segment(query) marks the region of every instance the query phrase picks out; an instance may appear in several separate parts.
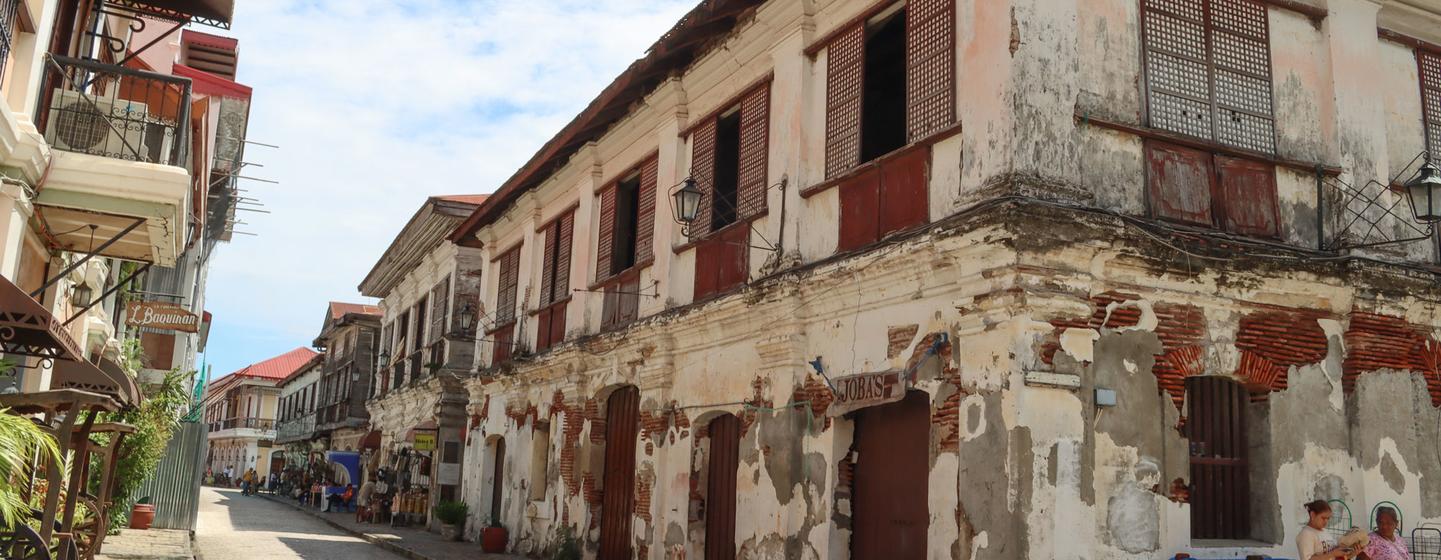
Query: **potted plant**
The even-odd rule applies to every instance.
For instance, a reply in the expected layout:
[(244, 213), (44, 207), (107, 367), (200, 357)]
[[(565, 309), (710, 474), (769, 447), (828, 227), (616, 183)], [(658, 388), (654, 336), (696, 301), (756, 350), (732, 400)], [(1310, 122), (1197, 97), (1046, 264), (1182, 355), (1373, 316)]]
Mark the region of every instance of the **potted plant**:
[(136, 501), (132, 509), (129, 527), (132, 529), (143, 530), (148, 530), (153, 522), (155, 515), (155, 507), (151, 502), (151, 497), (145, 496)]
[(464, 502), (447, 500), (441, 502), (434, 507), (433, 511), (436, 518), (441, 524), (441, 536), (447, 540), (459, 540), (462, 526), (468, 513), (468, 506)]
[(481, 546), (483, 551), (489, 553), (505, 553), (508, 536), (506, 529), (495, 519), (491, 519), (489, 526), (483, 529), (481, 533)]

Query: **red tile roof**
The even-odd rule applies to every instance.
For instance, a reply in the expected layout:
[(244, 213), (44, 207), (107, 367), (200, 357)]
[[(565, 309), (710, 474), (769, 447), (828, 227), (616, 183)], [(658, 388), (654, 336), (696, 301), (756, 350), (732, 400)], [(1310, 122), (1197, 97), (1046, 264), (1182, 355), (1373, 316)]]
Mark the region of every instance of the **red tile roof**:
[(487, 199), (489, 195), (481, 194), (472, 194), (470, 195), (445, 195), (435, 196), (434, 198), (446, 201), (466, 204), (477, 205), (481, 204)]
[(232, 376), (244, 376), (278, 380), (283, 379), (305, 366), (314, 358), (320, 354), (310, 348), (300, 347), (283, 354), (248, 366), (230, 374)]
[(372, 315), (379, 317), (382, 313), (379, 307), (373, 305), (338, 302), (333, 301), (329, 303), (330, 313), (332, 320), (337, 320), (348, 314), (353, 313)]

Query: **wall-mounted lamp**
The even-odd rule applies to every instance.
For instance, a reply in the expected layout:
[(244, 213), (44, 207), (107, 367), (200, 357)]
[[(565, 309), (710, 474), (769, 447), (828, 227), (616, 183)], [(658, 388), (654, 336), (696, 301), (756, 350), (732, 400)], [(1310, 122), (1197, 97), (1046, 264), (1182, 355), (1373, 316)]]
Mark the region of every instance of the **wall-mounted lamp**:
[(694, 178), (688, 176), (682, 182), (679, 188), (672, 193), (673, 201), (672, 207), (674, 220), (683, 227), (682, 232), (687, 238), (691, 237), (689, 231), (697, 217), (700, 203), (704, 194), (698, 187)]
[(93, 292), (88, 283), (82, 282), (74, 285), (72, 289), (71, 298), (71, 303), (76, 306), (88, 306), (91, 302)]
[(458, 315), (459, 327), (462, 333), (469, 333), (474, 325), (476, 317), (476, 311), (472, 304), (467, 301)]
[(1411, 204), (1415, 218), (1418, 222), (1430, 224), (1441, 222), (1441, 171), (1428, 159), (1420, 167), (1416, 176), (1405, 184), (1405, 190)]

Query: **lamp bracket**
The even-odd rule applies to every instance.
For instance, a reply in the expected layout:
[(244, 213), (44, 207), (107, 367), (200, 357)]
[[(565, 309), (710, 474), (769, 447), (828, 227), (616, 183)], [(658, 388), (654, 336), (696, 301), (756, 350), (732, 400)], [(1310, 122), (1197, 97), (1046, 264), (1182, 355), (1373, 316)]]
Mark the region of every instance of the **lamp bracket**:
[[(1325, 186), (1324, 192), (1325, 200), (1317, 203), (1336, 206), (1330, 221), (1337, 227), (1327, 235), (1323, 232), (1321, 250), (1338, 251), (1407, 243), (1432, 239), (1436, 233), (1434, 224), (1418, 223), (1413, 213), (1409, 216), (1407, 210), (1412, 210), (1408, 195), (1404, 191), (1402, 178), (1414, 175), (1421, 164), (1429, 160), (1428, 152), (1422, 151), (1385, 184), (1373, 179), (1359, 186), (1348, 183), (1339, 176), (1328, 177), (1317, 171), (1318, 183)], [(1321, 220), (1321, 227), (1325, 229), (1326, 220)]]

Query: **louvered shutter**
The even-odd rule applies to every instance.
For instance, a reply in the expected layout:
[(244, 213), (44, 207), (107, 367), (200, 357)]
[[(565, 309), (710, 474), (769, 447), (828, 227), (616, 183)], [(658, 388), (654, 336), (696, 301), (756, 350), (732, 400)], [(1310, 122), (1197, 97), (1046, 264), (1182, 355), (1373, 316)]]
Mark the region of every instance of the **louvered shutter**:
[(574, 212), (569, 212), (557, 221), (557, 233), (558, 237), (555, 261), (555, 271), (551, 298), (552, 302), (566, 298), (570, 292), (570, 269), (574, 223)]
[(768, 140), (770, 84), (768, 83), (745, 97), (741, 102), (738, 188), (737, 195), (738, 219), (745, 219), (763, 212), (766, 207), (766, 188), (768, 184)]
[(641, 166), (638, 190), (637, 234), (635, 243), (637, 264), (654, 260), (653, 249), (653, 242), (657, 189), (658, 157), (650, 157)]
[(1441, 158), (1441, 57), (1430, 51), (1417, 51), (1421, 85), (1426, 138), (1428, 152)]
[(1214, 161), (1218, 182), (1218, 198), (1222, 207), (1222, 225), (1225, 230), (1250, 236), (1274, 237), (1279, 234), (1279, 220), (1274, 166), (1269, 163), (1216, 155)]
[(540, 303), (542, 307), (548, 305), (552, 300), (554, 289), (553, 285), (555, 264), (557, 235), (559, 219), (550, 223), (544, 230), (543, 260), (541, 272), (541, 284)]
[(519, 247), (512, 250), (501, 257), (498, 264), (500, 268), (498, 277), (499, 291), (497, 301), (497, 323), (502, 324), (509, 323), (515, 319), (516, 303), (518, 283)]
[(612, 257), (616, 212), (616, 186), (612, 184), (605, 187), (600, 194), (600, 216), (597, 240), (597, 251), (596, 280), (602, 280), (609, 277), (612, 273)]
[(700, 236), (710, 232), (712, 219), (712, 203), (714, 196), (716, 121), (711, 119), (697, 127), (692, 134), (693, 149), (692, 156), (692, 177), (696, 182), (697, 188), (703, 193), (695, 221), (689, 228), (692, 236)]
[(430, 342), (440, 339), (443, 335), (447, 318), (447, 309), (449, 286), (449, 281), (448, 277), (435, 286), (432, 291), (430, 311), (431, 317)]
[(864, 24), (858, 24), (834, 39), (827, 47), (826, 118), (826, 177), (830, 178), (842, 175), (860, 163), (861, 110), (864, 67)]
[(1211, 46), (1215, 88), (1217, 141), (1223, 144), (1264, 153), (1274, 153), (1274, 122), (1272, 106), (1272, 86), (1267, 8), (1251, 0), (1210, 0)]
[(914, 143), (955, 123), (955, 0), (910, 0), (907, 4), (906, 38), (907, 60), (907, 122), (908, 140)]
[(1143, 0), (1143, 39), (1145, 46), (1148, 111), (1151, 127), (1201, 138), (1213, 138), (1211, 92), (1207, 66), (1208, 53), (1206, 33), (1204, 0)]

